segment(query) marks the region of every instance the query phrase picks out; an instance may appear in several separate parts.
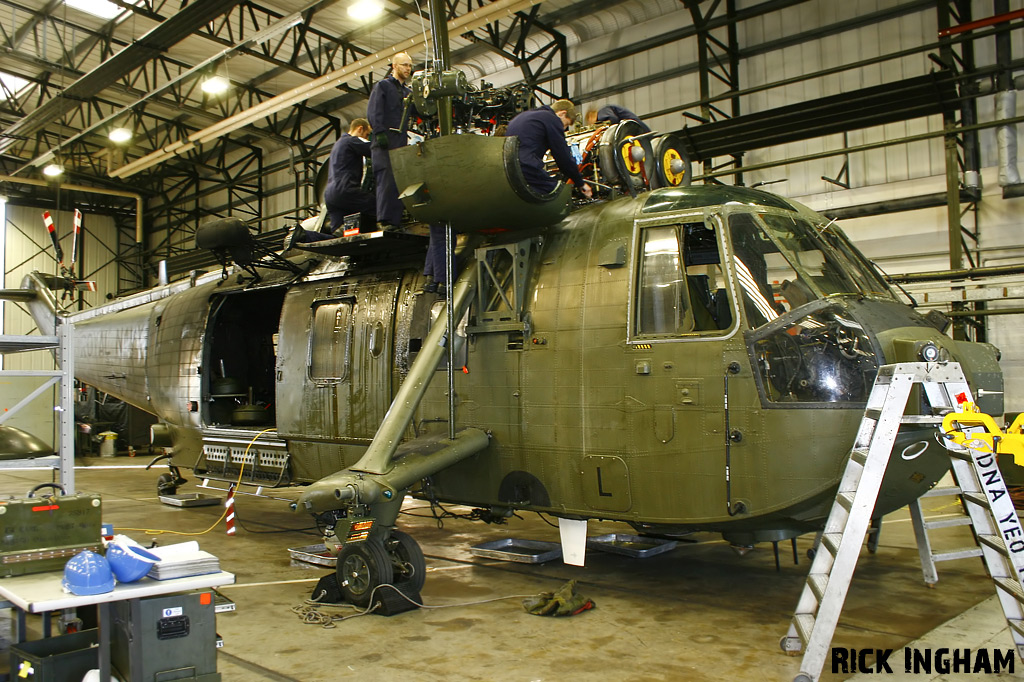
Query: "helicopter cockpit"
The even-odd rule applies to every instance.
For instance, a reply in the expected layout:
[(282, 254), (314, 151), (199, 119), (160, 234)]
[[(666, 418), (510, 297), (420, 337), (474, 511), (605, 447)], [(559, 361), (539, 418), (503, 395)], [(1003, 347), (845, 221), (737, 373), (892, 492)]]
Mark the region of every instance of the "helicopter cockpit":
[(866, 401), (882, 355), (861, 323), (841, 303), (842, 297), (875, 298), (891, 301), (896, 300), (884, 282), (831, 224), (814, 225), (800, 216), (767, 211), (752, 213), (733, 213), (729, 218), (729, 229), (734, 251), (733, 259), (748, 325), (747, 340), (760, 375), (763, 394), (768, 403), (857, 403)]

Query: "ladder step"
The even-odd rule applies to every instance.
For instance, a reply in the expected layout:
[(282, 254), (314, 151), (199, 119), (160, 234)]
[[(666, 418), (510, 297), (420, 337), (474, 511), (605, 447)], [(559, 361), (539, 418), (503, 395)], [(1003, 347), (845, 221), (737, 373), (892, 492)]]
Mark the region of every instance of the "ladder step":
[(937, 425), (942, 423), (943, 419), (941, 416), (923, 415), (905, 415), (900, 419), (901, 423), (906, 424), (933, 425)]
[(963, 499), (986, 509), (990, 509), (990, 504), (986, 496), (970, 492), (964, 492), (962, 495)]
[(962, 489), (958, 486), (947, 486), (943, 487), (934, 488), (922, 494), (920, 497), (929, 497), (950, 496), (962, 494)]
[(859, 448), (851, 450), (850, 459), (854, 461), (863, 467), (866, 462), (868, 454), (867, 450)]
[(1024, 637), (1024, 622), (1019, 619), (1012, 619), (1008, 618), (1007, 621), (1008, 624), (1012, 630), (1022, 637)]
[(948, 552), (936, 553), (932, 555), (932, 562), (937, 563), (943, 561), (955, 560), (974, 557), (982, 557), (982, 550), (978, 547), (973, 547)]
[(985, 545), (994, 550), (1006, 558), (1010, 558), (1010, 554), (1006, 546), (1001, 537), (995, 535), (985, 534), (978, 534), (977, 537), (978, 542)]
[(929, 530), (934, 529), (971, 525), (973, 521), (967, 516), (960, 516), (950, 518), (924, 522), (924, 528)]
[(1013, 596), (1018, 602), (1024, 604), (1024, 590), (1019, 582), (1011, 578), (1003, 577), (994, 577), (993, 580), (996, 586)]
[(841, 492), (837, 494), (836, 501), (845, 509), (849, 512), (853, 506), (855, 491), (851, 491), (847, 492)]
[(864, 412), (864, 417), (877, 421), (881, 415), (881, 410), (873, 408), (867, 408)]
[(824, 593), (828, 583), (829, 577), (828, 573), (813, 573), (808, 576), (807, 583), (813, 593), (820, 604), (822, 600)]
[(825, 546), (834, 559), (837, 555), (839, 546), (841, 542), (843, 535), (842, 533), (827, 533), (822, 536), (821, 544)]
[(793, 621), (799, 636), (804, 645), (808, 644), (815, 622), (815, 616), (808, 614), (795, 614)]

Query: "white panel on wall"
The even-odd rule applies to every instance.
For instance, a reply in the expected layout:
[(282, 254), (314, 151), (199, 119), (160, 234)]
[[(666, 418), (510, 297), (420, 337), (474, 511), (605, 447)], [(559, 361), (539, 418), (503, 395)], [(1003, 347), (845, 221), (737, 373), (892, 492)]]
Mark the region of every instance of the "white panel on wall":
[[(42, 218), (43, 208), (7, 205), (7, 224), (5, 249), (6, 259), (5, 286), (12, 288), (19, 287), (25, 276), (34, 271), (57, 275), (59, 270), (52, 246)], [(106, 292), (117, 292), (117, 273), (111, 246), (117, 243), (117, 234), (112, 217), (87, 213), (83, 214), (83, 234), (79, 243), (79, 261), (87, 278), (96, 282), (97, 291), (84, 293), (85, 306), (103, 303)], [(36, 333), (36, 325), (24, 308), (12, 302), (4, 302), (4, 334), (23, 334)], [(47, 352), (33, 352), (5, 356), (5, 368), (18, 369), (53, 369), (52, 356)], [(72, 211), (51, 211), (65, 257), (65, 265), (70, 265), (72, 240)], [(65, 303), (77, 306), (74, 300), (67, 298)]]

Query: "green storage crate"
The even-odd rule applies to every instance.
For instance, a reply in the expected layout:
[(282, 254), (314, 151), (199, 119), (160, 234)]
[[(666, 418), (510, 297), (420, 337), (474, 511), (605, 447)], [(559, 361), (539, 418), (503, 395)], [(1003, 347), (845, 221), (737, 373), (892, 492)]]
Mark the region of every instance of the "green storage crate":
[(84, 549), (99, 551), (100, 547), (102, 504), (98, 494), (46, 495), (0, 501), (0, 577), (12, 576), (49, 571), (62, 570), (67, 560)]
[[(74, 633), (15, 644), (10, 646), (10, 679), (32, 682), (65, 682), (81, 680), (88, 671), (98, 667), (98, 630), (93, 629)], [(31, 672), (22, 672), (22, 665), (31, 666)]]

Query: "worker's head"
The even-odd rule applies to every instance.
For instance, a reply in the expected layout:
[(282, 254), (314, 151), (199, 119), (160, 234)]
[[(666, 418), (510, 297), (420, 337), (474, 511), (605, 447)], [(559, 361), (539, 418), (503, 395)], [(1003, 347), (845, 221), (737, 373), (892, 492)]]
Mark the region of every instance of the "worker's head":
[(562, 120), (564, 128), (567, 129), (572, 125), (576, 118), (576, 112), (574, 104), (570, 100), (561, 99), (554, 102), (551, 107), (557, 116)]
[(349, 134), (357, 137), (366, 138), (369, 136), (371, 129), (369, 122), (366, 118), (356, 118), (351, 121), (349, 130)]
[(586, 112), (585, 117), (585, 122), (589, 125), (595, 125), (598, 120), (598, 113), (596, 109), (591, 109)]
[(397, 54), (393, 57), (391, 62), (392, 68), (392, 74), (399, 82), (404, 83), (410, 76), (412, 72), (412, 59), (408, 53), (402, 52)]

